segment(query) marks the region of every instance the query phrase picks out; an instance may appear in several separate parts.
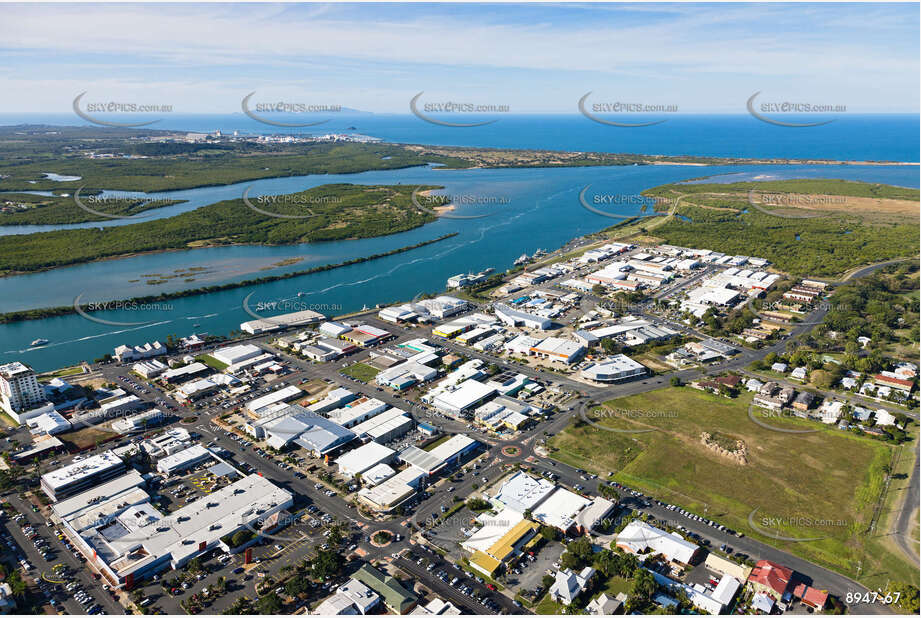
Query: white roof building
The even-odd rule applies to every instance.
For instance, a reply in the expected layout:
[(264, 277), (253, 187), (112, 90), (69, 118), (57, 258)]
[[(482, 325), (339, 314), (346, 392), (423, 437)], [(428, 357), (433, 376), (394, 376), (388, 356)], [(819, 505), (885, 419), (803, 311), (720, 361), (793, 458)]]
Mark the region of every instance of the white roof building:
[(293, 385), (289, 385), (285, 387), (248, 402), (246, 405), (246, 409), (258, 416), (261, 409), (266, 408), (274, 404), (282, 402), (288, 402), (305, 394), (303, 390)]
[(495, 393), (497, 389), (472, 379), (468, 379), (454, 389), (442, 393), (434, 399), (433, 405), (443, 411), (456, 415), (472, 408)]
[(645, 375), (648, 371), (645, 366), (623, 354), (620, 354), (608, 357), (601, 361), (593, 363), (581, 371), (581, 377), (600, 382), (614, 382), (629, 379), (636, 376)]
[(549, 526), (557, 528), (565, 532), (575, 525), (577, 515), (586, 507), (591, 504), (591, 500), (558, 486), (555, 491), (538, 505), (533, 511), (533, 519)]
[(575, 599), (587, 586), (595, 571), (592, 567), (585, 567), (579, 573), (575, 573), (569, 569), (565, 569), (557, 572), (554, 583), (551, 586), (548, 593), (551, 598), (566, 605), (570, 605)]
[(362, 480), (365, 486), (371, 487), (375, 486), (395, 475), (396, 471), (389, 465), (384, 463), (380, 463), (367, 470), (362, 473)]
[(339, 457), (335, 462), (338, 466), (340, 474), (347, 478), (352, 478), (380, 464), (384, 464), (393, 460), (396, 454), (394, 450), (381, 444), (371, 441)]
[(531, 511), (554, 491), (556, 485), (544, 479), (533, 477), (523, 472), (519, 471), (503, 483), (492, 500), (501, 504), (515, 512), (522, 513), (531, 509)]
[(388, 409), (389, 405), (380, 400), (372, 398), (363, 398), (342, 408), (331, 410), (327, 415), (330, 420), (346, 428), (350, 428), (372, 418)]
[(240, 344), (222, 348), (214, 351), (209, 355), (213, 358), (229, 366), (234, 365), (243, 361), (260, 355), (264, 353), (262, 349), (255, 345), (251, 344)]
[(160, 459), (157, 463), (157, 471), (163, 474), (169, 475), (192, 467), (212, 457), (212, 453), (205, 447), (197, 444), (189, 448)]
[(684, 539), (676, 533), (670, 534), (660, 529), (638, 520), (633, 520), (618, 534), (616, 542), (618, 546), (635, 554), (642, 554), (648, 549), (655, 553), (661, 554), (671, 561), (683, 564), (689, 564), (698, 546)]

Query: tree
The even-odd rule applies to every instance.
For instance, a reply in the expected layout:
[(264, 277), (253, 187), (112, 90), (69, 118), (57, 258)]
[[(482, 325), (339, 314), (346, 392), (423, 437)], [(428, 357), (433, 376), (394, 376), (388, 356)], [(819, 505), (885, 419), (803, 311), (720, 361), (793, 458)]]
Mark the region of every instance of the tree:
[(281, 612), (283, 605), (281, 600), (274, 591), (261, 597), (256, 604), (257, 613), (264, 615), (273, 615)]
[(540, 533), (541, 537), (548, 541), (556, 541), (559, 537), (559, 531), (555, 528), (548, 526), (542, 525), (540, 528)]
[(317, 551), (317, 555), (311, 563), (311, 568), (313, 576), (321, 580), (329, 578), (337, 574), (341, 566), (341, 557), (337, 552), (330, 550), (321, 550)]
[(546, 574), (541, 578), (541, 584), (544, 589), (549, 589), (552, 585), (556, 579), (552, 575)]
[(683, 385), (681, 378), (677, 376), (673, 376), (670, 380), (670, 385), (673, 387), (679, 387)]

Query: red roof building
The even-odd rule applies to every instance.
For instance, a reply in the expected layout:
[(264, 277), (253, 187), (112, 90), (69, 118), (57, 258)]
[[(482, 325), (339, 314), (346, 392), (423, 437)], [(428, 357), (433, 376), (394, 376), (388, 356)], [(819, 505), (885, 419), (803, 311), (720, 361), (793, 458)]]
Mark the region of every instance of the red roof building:
[(824, 610), (828, 597), (828, 593), (814, 588), (801, 583), (797, 585), (794, 591), (794, 597), (801, 599), (802, 603), (811, 607), (817, 610)]
[(885, 376), (881, 374), (874, 375), (874, 380), (877, 384), (881, 384), (909, 392), (912, 390), (913, 382), (910, 380)]
[(756, 565), (749, 576), (748, 581), (752, 586), (756, 592), (763, 592), (781, 600), (783, 596), (790, 584), (793, 574), (792, 569), (766, 560), (761, 560)]

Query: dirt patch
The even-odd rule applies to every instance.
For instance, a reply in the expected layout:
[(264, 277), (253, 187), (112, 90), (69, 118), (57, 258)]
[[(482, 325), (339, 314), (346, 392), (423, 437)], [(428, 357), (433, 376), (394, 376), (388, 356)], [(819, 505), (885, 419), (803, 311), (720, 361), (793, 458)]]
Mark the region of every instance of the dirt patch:
[(704, 431), (701, 435), (701, 443), (710, 450), (721, 456), (743, 465), (748, 464), (747, 449), (744, 442), (718, 433), (711, 434)]

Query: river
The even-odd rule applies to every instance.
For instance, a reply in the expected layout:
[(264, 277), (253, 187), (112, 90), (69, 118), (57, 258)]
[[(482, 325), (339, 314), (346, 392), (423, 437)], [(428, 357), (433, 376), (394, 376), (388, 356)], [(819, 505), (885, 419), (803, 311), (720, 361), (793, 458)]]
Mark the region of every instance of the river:
[[(586, 185), (592, 185), (587, 195), (633, 195), (657, 185), (711, 175), (740, 175), (737, 179), (759, 175), (781, 178), (831, 177), (919, 187), (916, 166), (690, 166), (644, 166), (525, 169), (441, 170), (425, 167), (344, 175), (320, 175), (274, 179), (156, 194), (160, 197), (188, 200), (183, 204), (157, 210), (150, 217), (171, 215), (222, 200), (239, 198), (248, 186), (252, 195), (289, 193), (332, 182), (364, 184), (439, 184), (447, 195), (490, 198), (488, 205), (470, 204), (458, 208), (453, 215), (490, 214), (480, 219), (442, 219), (411, 231), (379, 238), (273, 247), (237, 246), (176, 251), (102, 261), (0, 280), (0, 308), (2, 312), (73, 304), (76, 297), (83, 304), (237, 281), (293, 271), (387, 251), (454, 232), (459, 235), (442, 242), (370, 262), (276, 282), (167, 301), (159, 309), (115, 310), (93, 313), (94, 317), (122, 323), (144, 323), (127, 326), (102, 324), (74, 315), (0, 325), (0, 363), (19, 359), (42, 371), (97, 357), (124, 343), (137, 344), (174, 335), (201, 333), (226, 334), (251, 318), (242, 308), (243, 299), (253, 292), (249, 306), (287, 299), (316, 307), (328, 316), (410, 298), (420, 291), (441, 291), (450, 275), (492, 267), (503, 271), (520, 255), (540, 249), (553, 250), (578, 236), (597, 231), (619, 221), (584, 210), (577, 197)], [(610, 213), (638, 214), (641, 206), (633, 201), (609, 208)], [(51, 340), (47, 346), (31, 349), (30, 342), (41, 337)], [(278, 265), (279, 261), (300, 258), (300, 262)]]

